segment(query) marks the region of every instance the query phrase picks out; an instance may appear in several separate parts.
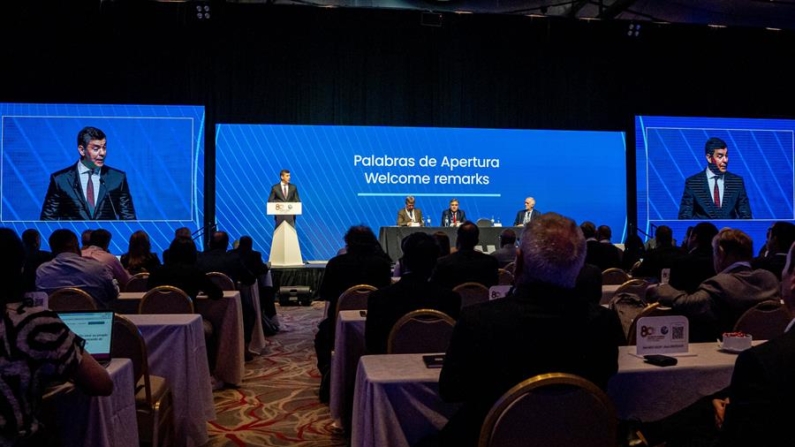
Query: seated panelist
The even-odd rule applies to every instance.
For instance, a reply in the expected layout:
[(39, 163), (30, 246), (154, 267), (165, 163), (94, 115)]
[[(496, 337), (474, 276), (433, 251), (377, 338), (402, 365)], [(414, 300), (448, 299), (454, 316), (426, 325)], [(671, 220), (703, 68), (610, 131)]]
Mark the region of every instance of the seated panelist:
[(412, 195), (405, 198), (405, 207), (399, 210), (397, 216), (397, 226), (423, 226), (422, 210), (415, 208), (415, 199)]
[(441, 222), (442, 226), (449, 227), (457, 227), (461, 225), (466, 219), (465, 212), (459, 208), (459, 202), (456, 198), (452, 198), (449, 203), (449, 208), (443, 211), (440, 222)]

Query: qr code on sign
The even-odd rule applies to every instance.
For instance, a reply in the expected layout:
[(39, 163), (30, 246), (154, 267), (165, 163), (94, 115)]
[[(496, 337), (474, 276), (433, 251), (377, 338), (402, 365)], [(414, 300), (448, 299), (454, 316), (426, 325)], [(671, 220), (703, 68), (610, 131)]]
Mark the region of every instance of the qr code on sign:
[(677, 326), (679, 327), (674, 326), (673, 328), (672, 326), (672, 334), (671, 336), (672, 340), (680, 340), (684, 338), (684, 326)]

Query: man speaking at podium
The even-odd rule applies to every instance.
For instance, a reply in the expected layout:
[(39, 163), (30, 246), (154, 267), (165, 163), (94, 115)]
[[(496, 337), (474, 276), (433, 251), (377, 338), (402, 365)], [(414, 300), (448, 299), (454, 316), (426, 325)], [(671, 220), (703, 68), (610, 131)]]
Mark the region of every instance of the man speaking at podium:
[[(291, 172), (285, 168), (280, 171), (280, 177), (281, 181), (273, 186), (269, 195), (268, 202), (301, 202), (297, 187), (290, 183)], [(295, 215), (276, 215), (275, 220), (276, 228), (280, 225), (282, 221), (286, 221), (293, 226), (295, 226)]]

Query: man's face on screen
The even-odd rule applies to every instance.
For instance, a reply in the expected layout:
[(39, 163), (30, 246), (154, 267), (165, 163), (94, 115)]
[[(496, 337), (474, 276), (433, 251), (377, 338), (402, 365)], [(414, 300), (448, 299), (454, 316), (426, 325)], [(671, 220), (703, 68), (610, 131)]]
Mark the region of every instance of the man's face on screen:
[(103, 167), (107, 151), (106, 140), (102, 139), (103, 140), (91, 140), (85, 147), (81, 145), (77, 147), (82, 161), (87, 167), (92, 168), (99, 168)]
[(286, 184), (289, 184), (290, 180), (290, 173), (284, 173), (280, 175), (281, 181)]
[(721, 173), (725, 173), (727, 171), (728, 161), (728, 151), (726, 147), (721, 149), (715, 149), (711, 155), (707, 154), (707, 160), (709, 164), (714, 166), (714, 170), (716, 170)]

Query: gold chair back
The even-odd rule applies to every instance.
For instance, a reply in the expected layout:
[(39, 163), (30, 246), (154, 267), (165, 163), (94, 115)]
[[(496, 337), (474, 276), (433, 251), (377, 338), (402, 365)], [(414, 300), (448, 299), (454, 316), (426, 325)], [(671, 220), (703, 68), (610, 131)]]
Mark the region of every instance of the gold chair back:
[(51, 310), (58, 311), (87, 310), (93, 310), (97, 309), (96, 302), (90, 294), (80, 289), (73, 287), (66, 287), (53, 291), (48, 297), (48, 306)]
[(409, 312), (398, 320), (391, 329), (388, 339), (387, 348), (387, 353), (391, 354), (404, 353), (427, 353), (446, 352), (455, 322), (452, 317), (443, 312), (432, 309), (420, 309)]
[(773, 300), (766, 300), (754, 306), (743, 313), (734, 326), (734, 331), (740, 331), (751, 335), (754, 340), (769, 340), (783, 334), (787, 326), (793, 317), (788, 308), (781, 301)]
[(617, 417), (615, 409), (607, 394), (591, 382), (577, 375), (562, 373), (549, 373), (535, 376), (520, 383), (509, 390), (493, 405), (482, 425), (478, 447), (511, 447), (519, 445), (553, 447), (614, 447), (616, 443)]
[(462, 308), (474, 304), (489, 301), (489, 289), (484, 285), (477, 282), (465, 282), (453, 288), (454, 292), (458, 293), (461, 297)]

